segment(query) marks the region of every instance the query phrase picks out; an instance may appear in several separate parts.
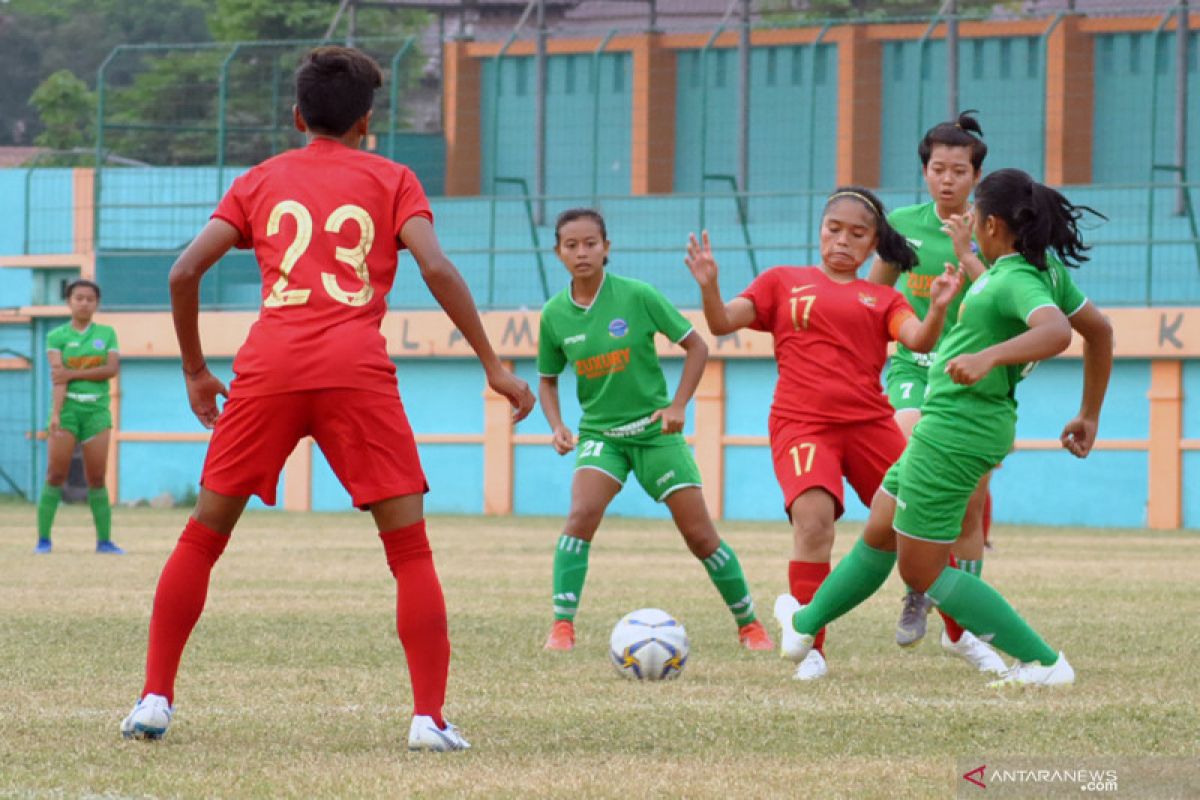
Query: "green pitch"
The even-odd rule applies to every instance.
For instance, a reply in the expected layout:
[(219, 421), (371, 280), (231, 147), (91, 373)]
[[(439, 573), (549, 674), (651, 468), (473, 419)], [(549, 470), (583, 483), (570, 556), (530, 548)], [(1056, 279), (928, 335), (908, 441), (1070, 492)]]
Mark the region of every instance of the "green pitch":
[[(669, 524), (608, 519), (597, 537), (578, 623), (577, 650), (549, 655), (540, 649), (550, 622), (550, 571), (559, 520), (433, 518), (429, 528), (447, 595), (454, 652), (447, 715), (463, 729), (475, 749), (462, 754), (414, 755), (404, 749), (410, 709), (404, 659), (394, 632), (394, 588), (367, 514), (249, 514), (215, 571), (207, 610), (183, 658), (173, 728), (161, 744), (122, 741), (117, 728), (140, 690), (148, 616), (157, 575), (184, 521), (183, 511), (115, 510), (114, 539), (131, 552), (125, 557), (97, 557), (86, 508), (65, 507), (56, 525), (54, 555), (34, 557), (34, 508), (0, 503), (0, 797), (630, 797), (951, 797), (959, 759), (1166, 756), (1196, 764), (1200, 746), (1200, 534), (998, 527), (985, 573), (1053, 643), (1067, 652), (1080, 677), (1071, 689), (998, 691), (939, 648), (940, 622), (930, 618), (930, 636), (913, 653), (892, 643), (902, 589), (894, 576), (881, 593), (830, 630), (830, 678), (813, 685), (790, 681), (791, 667), (773, 654), (742, 652), (720, 599)], [(606, 662), (607, 634), (621, 614), (641, 606), (662, 606), (686, 623), (693, 653), (681, 681), (646, 685), (621, 680)], [(721, 532), (737, 548), (765, 622), (775, 595), (784, 588), (790, 533), (783, 525), (722, 524)], [(839, 535), (836, 558), (846, 551), (858, 529), (846, 524)]]

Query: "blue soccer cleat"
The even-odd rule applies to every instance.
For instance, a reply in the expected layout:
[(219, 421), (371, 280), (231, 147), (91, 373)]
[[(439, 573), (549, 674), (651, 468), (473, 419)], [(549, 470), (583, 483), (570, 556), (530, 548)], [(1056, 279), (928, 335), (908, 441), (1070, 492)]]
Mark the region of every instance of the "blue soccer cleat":
[(48, 539), (39, 539), (34, 551), (35, 554), (50, 554), (52, 551), (52, 542)]
[(125, 554), (125, 550), (111, 541), (98, 541), (97, 543), (95, 552), (98, 554), (104, 554), (121, 555)]

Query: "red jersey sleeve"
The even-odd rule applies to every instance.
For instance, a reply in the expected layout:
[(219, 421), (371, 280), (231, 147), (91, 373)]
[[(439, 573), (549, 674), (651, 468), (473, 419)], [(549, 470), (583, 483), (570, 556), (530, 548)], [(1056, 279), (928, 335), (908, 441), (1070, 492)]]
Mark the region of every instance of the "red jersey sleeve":
[(429, 202), (420, 181), (410, 169), (404, 168), (401, 173), (394, 201), (394, 213), (393, 217), (395, 226), (393, 237), (401, 249), (404, 246), (399, 234), (406, 223), (414, 216), (421, 216), (433, 223), (433, 217)]
[(774, 328), (774, 315), (777, 304), (776, 299), (776, 291), (778, 283), (775, 269), (770, 269), (756, 277), (752, 282), (739, 296), (750, 300), (754, 306), (756, 316), (754, 321), (749, 327), (754, 330), (771, 332)]
[(232, 184), (211, 216), (214, 219), (220, 219), (228, 223), (237, 229), (239, 233), (239, 239), (235, 246), (241, 249), (249, 249), (252, 245), (252, 235), (250, 221), (243, 198), (245, 183), (244, 176), (239, 176)]
[(906, 298), (898, 292), (893, 292), (891, 300), (886, 310), (885, 319), (888, 334), (892, 340), (897, 340), (900, 328), (906, 320), (917, 316)]

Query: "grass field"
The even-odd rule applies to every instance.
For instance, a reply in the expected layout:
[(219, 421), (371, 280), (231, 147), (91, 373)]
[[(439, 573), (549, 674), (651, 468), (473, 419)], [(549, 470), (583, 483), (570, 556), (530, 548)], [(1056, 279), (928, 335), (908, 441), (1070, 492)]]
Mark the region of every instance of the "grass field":
[[(367, 514), (248, 514), (215, 572), (207, 610), (183, 659), (174, 726), (161, 744), (123, 741), (117, 727), (140, 690), (148, 615), (156, 577), (186, 517), (181, 510), (117, 509), (114, 538), (130, 551), (126, 558), (95, 557), (86, 507), (61, 510), (52, 557), (33, 556), (33, 508), (9, 502), (0, 512), (0, 797), (940, 797), (953, 796), (961, 764), (1004, 756), (1098, 762), (1153, 755), (1179, 767), (1192, 782), (1161, 794), (1200, 797), (1200, 534), (999, 527), (985, 573), (1052, 642), (1070, 655), (1079, 683), (1066, 690), (995, 690), (936, 645), (936, 634), (908, 653), (891, 642), (901, 589), (895, 575), (882, 592), (830, 630), (828, 680), (800, 685), (776, 654), (742, 652), (719, 598), (674, 531), (665, 524), (616, 519), (606, 521), (593, 548), (575, 652), (550, 655), (539, 649), (549, 621), (549, 575), (558, 519), (433, 518), (429, 528), (447, 594), (454, 651), (448, 713), (475, 746), (468, 754), (407, 754), (404, 745), (410, 709), (405, 663), (393, 629), (394, 588)], [(608, 632), (621, 613), (645, 605), (663, 606), (687, 624), (693, 655), (679, 682), (643, 685), (619, 679), (605, 660)], [(726, 524), (721, 530), (737, 548), (764, 615), (785, 583), (789, 533), (783, 525)], [(838, 536), (838, 558), (858, 530), (847, 524)], [(1160, 796), (1136, 793), (1136, 779), (1123, 779), (1121, 796)]]

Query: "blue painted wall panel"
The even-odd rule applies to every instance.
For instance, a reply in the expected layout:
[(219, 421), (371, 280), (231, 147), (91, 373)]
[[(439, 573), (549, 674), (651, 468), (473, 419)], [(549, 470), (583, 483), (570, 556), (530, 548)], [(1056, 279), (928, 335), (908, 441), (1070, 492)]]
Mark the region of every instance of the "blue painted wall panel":
[(993, 476), (994, 519), (1004, 523), (1109, 527), (1139, 527), (1145, 524), (1147, 499), (1147, 457), (1144, 452), (1094, 451), (1086, 460), (1078, 460), (1064, 451), (1026, 451), (1011, 454)]
[[(1017, 388), (1018, 410), (1017, 439), (1057, 439), (1065, 423), (1074, 417), (1078, 410), (1083, 378), (1082, 361), (1075, 359), (1057, 359), (1040, 364)], [(1100, 439), (1140, 439), (1148, 436), (1149, 426), (1147, 394), (1149, 386), (1149, 363), (1144, 361), (1116, 361), (1101, 417)]]
[[(483, 485), (481, 445), (429, 444), (420, 446), (420, 457), (431, 491), (425, 496), (425, 509), (427, 513), (482, 514), (482, 497)], [(313, 450), (312, 509), (319, 511), (344, 511), (351, 509), (351, 499), (318, 447)]]
[(1188, 451), (1183, 454), (1183, 496), (1182, 500), (1183, 524), (1184, 528), (1200, 530), (1200, 451)]
[[(837, 46), (826, 44), (815, 46), (756, 47), (751, 50), (750, 127), (748, 147), (748, 191), (778, 191), (827, 190), (834, 178), (836, 127), (826, 110), (836, 107), (837, 75)], [(696, 49), (677, 52), (676, 107), (676, 134), (674, 188), (676, 192), (700, 192), (703, 174), (736, 175), (738, 154), (737, 112), (738, 63), (736, 50), (717, 48), (704, 53)], [(708, 181), (702, 188), (714, 192), (729, 192), (728, 182)], [(702, 118), (708, 120), (702, 161)]]
[[(1183, 414), (1183, 438), (1200, 439), (1200, 361), (1192, 360), (1183, 362), (1183, 391), (1184, 395)], [(1200, 483), (1196, 483), (1197, 491), (1200, 494)]]
[[(1105, 183), (1145, 182), (1149, 180), (1151, 163), (1174, 163), (1175, 70), (1175, 32), (1167, 31), (1157, 35), (1149, 32), (1096, 35), (1094, 46), (1094, 72), (1097, 88), (1094, 94), (1093, 137), (1093, 181)], [(1200, 34), (1193, 32), (1189, 38), (1188, 80), (1190, 87), (1187, 112), (1190, 119), (1200, 118), (1200, 92), (1194, 91), (1200, 76), (1196, 50), (1200, 45)], [(1189, 175), (1194, 183), (1200, 165), (1200, 128), (1189, 124), (1187, 154)], [(1151, 142), (1151, 115), (1157, 96), (1157, 112), (1153, 146)], [(1155, 179), (1169, 183), (1174, 177), (1168, 173), (1158, 172)]]
[(444, 360), (397, 361), (400, 392), (410, 424), (416, 433), (483, 433), (483, 396), (485, 380), (482, 368), (475, 359), (448, 359)]

